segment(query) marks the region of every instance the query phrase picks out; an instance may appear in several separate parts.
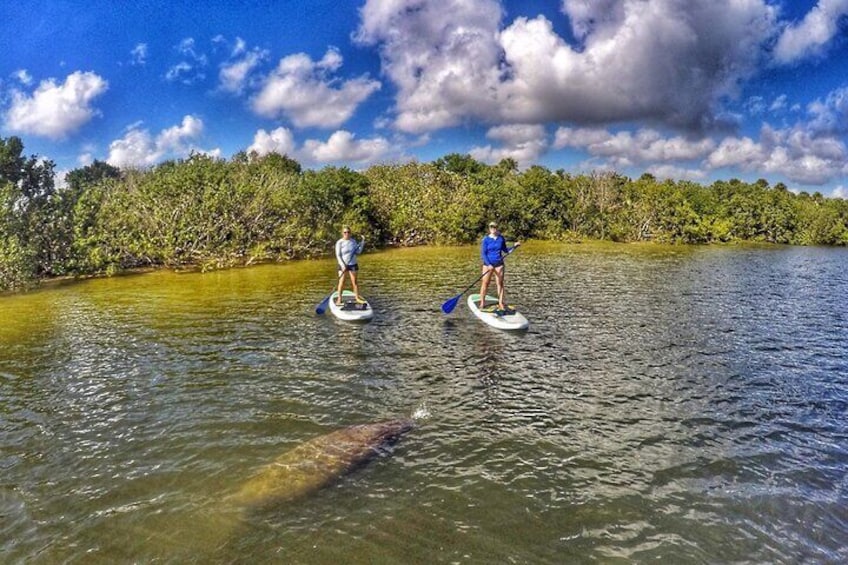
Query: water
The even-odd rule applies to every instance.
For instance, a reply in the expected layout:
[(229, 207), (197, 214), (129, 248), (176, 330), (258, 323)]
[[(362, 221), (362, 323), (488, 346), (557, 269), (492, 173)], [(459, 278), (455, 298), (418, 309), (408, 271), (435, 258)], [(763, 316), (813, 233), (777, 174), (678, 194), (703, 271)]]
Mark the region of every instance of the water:
[[(848, 249), (529, 244), (509, 259), (507, 278), (512, 300), (531, 321), (529, 332), (513, 335), (485, 327), (461, 303), (449, 317), (438, 306), (472, 281), (478, 271), (476, 248), (399, 250), (362, 256), (363, 292), (372, 300), (377, 318), (365, 326), (313, 315), (314, 306), (332, 289), (333, 265), (326, 260), (199, 274), (156, 273), (74, 283), (0, 300), (0, 534), (2, 562), (74, 563), (143, 561), (367, 563), (614, 562), (845, 562), (848, 558), (848, 312)], [(416, 415), (418, 424), (390, 452), (307, 499), (251, 515), (237, 523), (222, 518), (221, 501), (282, 451), (346, 425)]]

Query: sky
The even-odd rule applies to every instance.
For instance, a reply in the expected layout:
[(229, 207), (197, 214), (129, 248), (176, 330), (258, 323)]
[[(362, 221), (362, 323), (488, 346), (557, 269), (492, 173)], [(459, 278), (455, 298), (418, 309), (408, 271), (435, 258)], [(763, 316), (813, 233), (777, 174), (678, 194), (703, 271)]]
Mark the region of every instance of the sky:
[(187, 2), (19, 0), (0, 4), (0, 137), (20, 136), (28, 154), (52, 160), (61, 174), (99, 160), (121, 167), (146, 167), (199, 152), (228, 159), (241, 150), (287, 154), (306, 167), (345, 166), (360, 170), (377, 163), (428, 162), (450, 153), (468, 154), (488, 164), (512, 157), (522, 169), (535, 164), (575, 174), (613, 170), (636, 179), (643, 174), (704, 184), (734, 178), (782, 183), (792, 189), (848, 199), (848, 0), (260, 0)]

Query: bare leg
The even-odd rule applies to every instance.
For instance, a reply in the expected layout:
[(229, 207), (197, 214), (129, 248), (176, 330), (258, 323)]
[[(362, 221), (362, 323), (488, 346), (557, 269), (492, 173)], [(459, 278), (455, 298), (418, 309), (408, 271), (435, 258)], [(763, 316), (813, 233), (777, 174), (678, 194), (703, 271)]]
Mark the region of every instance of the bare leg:
[(350, 271), (345, 271), (340, 275), (338, 284), (336, 302), (337, 306), (342, 304), (342, 297), (344, 285), (344, 280), (345, 282), (346, 274)]
[(357, 271), (349, 271), (350, 278), (352, 287), (355, 295), (355, 300), (361, 300), (357, 279)]
[(483, 268), (484, 275), (482, 281), (480, 293), (480, 302), (479, 306), (481, 309), (485, 307), (485, 299), (488, 288), (492, 274), (494, 271), (492, 268), (484, 265)]
[(498, 305), (500, 309), (505, 309), (506, 307), (504, 299), (505, 299), (504, 277), (504, 268), (505, 267), (501, 266), (495, 269), (495, 278), (497, 290), (498, 298)]

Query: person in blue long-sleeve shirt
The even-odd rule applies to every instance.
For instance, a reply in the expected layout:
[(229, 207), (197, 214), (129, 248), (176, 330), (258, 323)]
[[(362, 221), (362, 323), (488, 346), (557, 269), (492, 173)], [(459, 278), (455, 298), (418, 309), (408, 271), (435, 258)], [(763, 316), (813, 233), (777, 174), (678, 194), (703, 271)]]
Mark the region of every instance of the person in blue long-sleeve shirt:
[[(483, 239), (481, 246), (481, 256), (483, 263), (483, 275), (480, 293), (480, 301), (479, 308), (484, 309), (486, 293), (493, 274), (494, 273), (498, 297), (498, 309), (502, 311), (506, 310), (504, 280), (504, 262), (503, 258), (509, 251), (504, 237), (500, 234), (497, 223), (493, 221), (488, 224), (489, 232)], [(517, 242), (514, 247), (518, 247), (521, 242)]]

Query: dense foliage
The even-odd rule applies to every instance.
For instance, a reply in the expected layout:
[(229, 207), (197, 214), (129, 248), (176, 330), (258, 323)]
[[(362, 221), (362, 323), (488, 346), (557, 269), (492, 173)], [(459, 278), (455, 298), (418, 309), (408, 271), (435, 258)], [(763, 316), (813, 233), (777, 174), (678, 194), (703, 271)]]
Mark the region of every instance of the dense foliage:
[(848, 201), (789, 191), (782, 183), (771, 188), (764, 179), (752, 184), (733, 179), (704, 186), (688, 181), (660, 181), (647, 174), (635, 180), (611, 172), (579, 176), (535, 166), (521, 172), (511, 159), (490, 167), (466, 155), (450, 154), (431, 163), (382, 164), (360, 172), (335, 167), (303, 171), (297, 161), (276, 154), (262, 155), (239, 153), (228, 161), (197, 154), (185, 160), (167, 162), (146, 170), (120, 170), (99, 161), (67, 174), (65, 188), (55, 189), (53, 163), (24, 156), (20, 138), (0, 139), (0, 289), (23, 287), (43, 277), (116, 272), (133, 267), (190, 265), (205, 268), (328, 254), (344, 223), (376, 245), (411, 245), (431, 243), (465, 243), (477, 240), (489, 218), (497, 218), (510, 238), (575, 239), (589, 238), (625, 242), (649, 240), (676, 243), (754, 241), (806, 245), (848, 245)]

